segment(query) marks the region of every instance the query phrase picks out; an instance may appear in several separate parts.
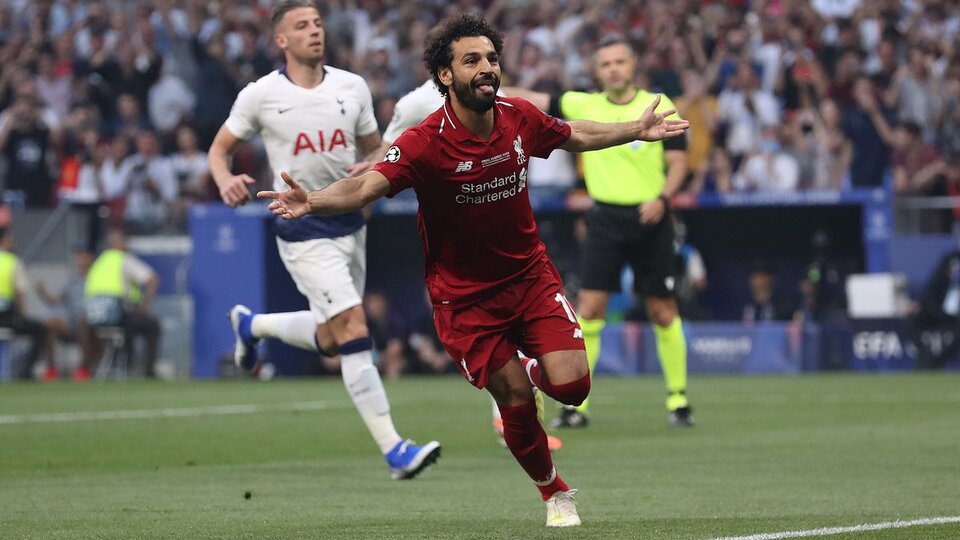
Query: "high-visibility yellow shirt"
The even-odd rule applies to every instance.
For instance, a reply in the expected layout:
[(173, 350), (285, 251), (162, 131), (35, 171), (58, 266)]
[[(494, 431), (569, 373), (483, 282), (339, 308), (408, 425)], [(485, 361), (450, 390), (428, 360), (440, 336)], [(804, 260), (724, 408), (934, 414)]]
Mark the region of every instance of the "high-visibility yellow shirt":
[[(666, 179), (663, 142), (634, 141), (623, 145), (582, 153), (582, 160), (587, 190), (592, 199), (602, 203), (621, 205), (635, 205), (655, 199), (662, 193)], [(558, 100), (562, 117), (571, 120), (588, 120), (604, 123), (636, 121), (657, 96), (653, 93), (638, 88), (637, 95), (627, 104), (616, 104), (610, 101), (604, 93), (564, 92)], [(657, 110), (661, 111), (675, 108), (673, 102), (663, 94)], [(679, 114), (673, 114), (669, 119), (680, 119)]]
[(16, 295), (16, 269), (19, 259), (16, 255), (7, 251), (0, 250), (0, 300), (5, 305), (10, 306)]
[(112, 249), (107, 249), (102, 252), (93, 263), (87, 275), (84, 293), (86, 297), (105, 296), (127, 299), (135, 303), (140, 300), (140, 291), (138, 287), (129, 287), (124, 276), (124, 264), (127, 254), (123, 251)]

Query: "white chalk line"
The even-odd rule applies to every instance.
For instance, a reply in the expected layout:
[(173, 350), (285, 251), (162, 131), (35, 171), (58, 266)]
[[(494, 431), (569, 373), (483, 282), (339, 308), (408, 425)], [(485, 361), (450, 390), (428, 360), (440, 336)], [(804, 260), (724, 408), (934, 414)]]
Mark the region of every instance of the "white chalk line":
[(289, 412), (312, 411), (353, 407), (352, 403), (324, 401), (309, 401), (272, 404), (246, 404), (194, 407), (124, 410), (25, 414), (0, 416), (0, 425), (114, 420), (172, 418), (227, 415), (257, 414), (275, 412)]
[(764, 533), (742, 536), (724, 537), (714, 538), (709, 540), (777, 540), (795, 538), (801, 538), (825, 536), (848, 533), (854, 533), (921, 526), (937, 525), (955, 523), (960, 523), (960, 516), (952, 517), (937, 517), (894, 521), (843, 527), (832, 527), (804, 530)]

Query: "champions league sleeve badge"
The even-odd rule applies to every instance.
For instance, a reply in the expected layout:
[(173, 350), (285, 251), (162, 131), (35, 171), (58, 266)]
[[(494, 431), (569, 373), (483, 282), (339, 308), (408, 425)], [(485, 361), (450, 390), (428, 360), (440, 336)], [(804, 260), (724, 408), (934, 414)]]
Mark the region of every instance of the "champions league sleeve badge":
[(394, 145), (389, 148), (385, 154), (383, 161), (391, 163), (397, 163), (401, 156), (401, 152), (398, 146)]

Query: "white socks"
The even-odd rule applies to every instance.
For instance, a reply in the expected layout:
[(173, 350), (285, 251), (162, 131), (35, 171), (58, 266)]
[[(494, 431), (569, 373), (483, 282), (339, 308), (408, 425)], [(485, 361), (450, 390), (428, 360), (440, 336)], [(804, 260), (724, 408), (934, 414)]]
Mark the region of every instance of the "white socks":
[(390, 406), (379, 374), (372, 362), (372, 354), (370, 349), (349, 354), (341, 354), (341, 369), (343, 381), (347, 391), (371, 434), (384, 455), (402, 440), (395, 428), (390, 413)]
[[(364, 350), (356, 350), (357, 341), (345, 346), (348, 351), (352, 350), (356, 352), (341, 353), (341, 373), (346, 389), (367, 427), (383, 454), (387, 453), (402, 440), (394, 427), (390, 413), (390, 406), (380, 376), (372, 361), (372, 355), (369, 345), (362, 345), (358, 348), (368, 347)], [(256, 338), (274, 338), (293, 346), (310, 351), (318, 351), (316, 339), (317, 320), (309, 310), (296, 312), (261, 314), (256, 315), (251, 322), (251, 333)]]
[(317, 324), (314, 315), (309, 311), (300, 311), (296, 312), (259, 314), (254, 316), (251, 322), (251, 333), (256, 339), (269, 338), (275, 338), (289, 345), (309, 351), (318, 351), (316, 340), (316, 332)]

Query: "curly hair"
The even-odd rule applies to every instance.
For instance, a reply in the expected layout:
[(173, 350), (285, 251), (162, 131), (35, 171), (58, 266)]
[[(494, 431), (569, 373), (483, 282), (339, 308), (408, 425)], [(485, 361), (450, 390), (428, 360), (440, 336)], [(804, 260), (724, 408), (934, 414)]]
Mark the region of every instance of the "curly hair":
[(423, 56), (423, 60), (427, 68), (432, 75), (435, 84), (442, 95), (447, 96), (449, 90), (439, 79), (439, 67), (451, 67), (453, 59), (452, 44), (462, 38), (483, 36), (490, 39), (498, 55), (502, 55), (503, 41), (503, 35), (495, 30), (481, 16), (465, 13), (446, 20), (433, 30), (427, 40)]

